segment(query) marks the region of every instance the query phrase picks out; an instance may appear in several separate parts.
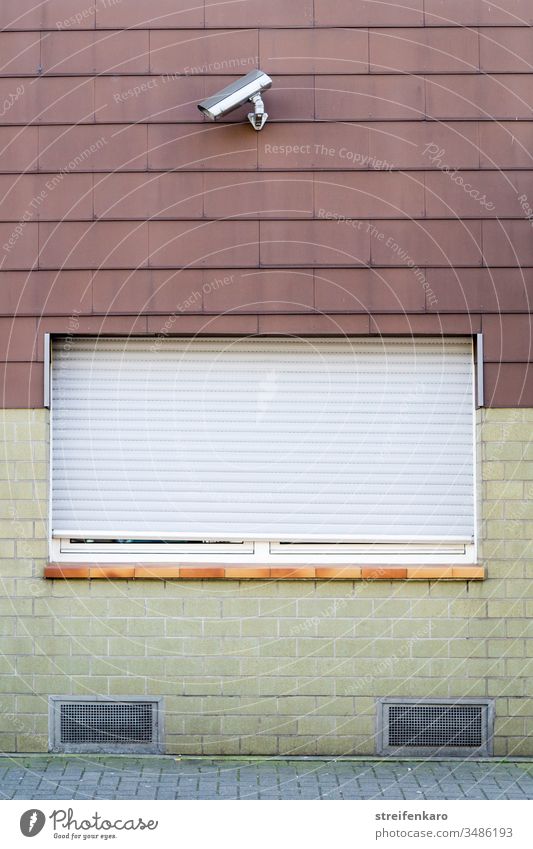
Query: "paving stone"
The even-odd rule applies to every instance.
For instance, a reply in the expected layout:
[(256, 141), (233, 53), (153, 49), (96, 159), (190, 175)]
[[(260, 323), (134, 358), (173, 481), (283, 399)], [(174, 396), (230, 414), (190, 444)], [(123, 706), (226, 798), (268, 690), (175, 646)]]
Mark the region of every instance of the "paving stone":
[(289, 799), (459, 799), (463, 798), (488, 799), (533, 799), (533, 765), (528, 762), (446, 762), (422, 763), (399, 761), (367, 762), (360, 760), (331, 762), (254, 760), (247, 762), (226, 761), (214, 758), (209, 760), (164, 758), (94, 757), (85, 760), (50, 756), (29, 756), (15, 763), (13, 759), (0, 759), (0, 798), (35, 799)]

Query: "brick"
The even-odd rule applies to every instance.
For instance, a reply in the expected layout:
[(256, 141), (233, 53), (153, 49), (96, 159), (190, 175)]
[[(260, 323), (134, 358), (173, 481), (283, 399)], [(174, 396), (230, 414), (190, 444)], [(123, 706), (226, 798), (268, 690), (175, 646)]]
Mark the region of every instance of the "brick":
[(368, 318), (364, 315), (330, 316), (326, 315), (301, 316), (281, 315), (266, 315), (259, 316), (258, 327), (259, 333), (306, 336), (321, 335), (331, 333), (335, 335), (340, 334), (367, 334), (369, 331)]
[(376, 168), (378, 163), (385, 163), (384, 168), (419, 168), (430, 170), (447, 167), (452, 171), (456, 168), (479, 168), (480, 148), (478, 136), (478, 124), (474, 122), (429, 122), (411, 121), (386, 122), (369, 125), (369, 146), (370, 158), (368, 168)]
[(0, 170), (6, 172), (27, 173), (37, 170), (38, 158), (38, 127), (11, 127), (1, 126), (0, 131)]
[(483, 520), (504, 519), (504, 504), (502, 503), (493, 502), (484, 506), (483, 513)]
[(405, 217), (414, 218), (424, 217), (424, 182), (417, 173), (405, 174), (405, 173), (374, 172), (340, 172), (334, 175), (314, 174), (315, 192), (315, 216), (319, 218), (401, 218)]
[(75, 311), (82, 313), (91, 312), (91, 272), (46, 272), (34, 271), (32, 272), (18, 272), (0, 273), (0, 314), (21, 316), (22, 315), (65, 314), (70, 315)]
[[(532, 104), (528, 99), (530, 94), (526, 77), (518, 75), (483, 75), (462, 75), (448, 76), (444, 75), (433, 78), (426, 78), (426, 111), (428, 117), (436, 119), (478, 118), (486, 120), (488, 117), (497, 119), (530, 118), (532, 113)], [(507, 96), (501, 97), (502, 85), (505, 89)]]
[(365, 228), (359, 226), (359, 222), (315, 220), (300, 222), (296, 221), (286, 222), (262, 221), (260, 227), (261, 245), (260, 258), (261, 264), (269, 266), (347, 265), (354, 266), (366, 264), (370, 261), (370, 238)]
[(492, 221), (482, 221), (483, 230), (484, 258), (487, 265), (498, 266), (529, 265), (533, 260), (533, 251), (530, 244), (531, 240), (531, 226), (529, 222), (516, 220), (500, 222)]
[(484, 371), (485, 375), (485, 392), (488, 405), (494, 407), (531, 407), (533, 403), (533, 371), (528, 364), (518, 363), (503, 363), (499, 364), (487, 364)]
[(89, 567), (80, 566), (72, 567), (49, 564), (44, 568), (44, 578), (57, 578), (62, 579), (66, 578), (71, 579), (85, 579), (89, 578)]
[(201, 116), (196, 104), (205, 97), (205, 83), (203, 78), (178, 78), (170, 80), (164, 76), (152, 75), (123, 77), (115, 76), (96, 77), (95, 94), (95, 115), (98, 122), (111, 123), (187, 121), (200, 122)]
[(495, 617), (496, 618), (519, 618), (524, 616), (524, 600), (488, 600), (488, 614), (489, 618)]
[[(503, 435), (505, 439), (521, 441), (525, 443), (529, 443), (533, 434), (533, 425), (525, 420), (521, 423), (516, 421), (510, 420), (509, 422), (504, 424), (502, 428)], [(517, 414), (521, 412), (516, 409)], [(528, 412), (526, 409), (524, 412)]]
[(479, 124), (479, 138), (480, 160), (482, 168), (492, 168), (496, 166), (501, 168), (525, 167), (530, 169), (532, 160), (531, 151), (531, 141), (533, 137), (533, 125), (529, 122), (488, 122)]
[(457, 578), (470, 580), (471, 579), (481, 580), (485, 578), (485, 568), (481, 566), (474, 567), (474, 566), (469, 567), (465, 566), (457, 567), (456, 565), (453, 569), (453, 577)]
[(25, 540), (17, 542), (16, 546), (17, 552), (17, 557), (33, 558), (46, 558), (48, 553), (48, 542), (44, 540)]
[(15, 124), (88, 122), (94, 119), (94, 79), (81, 77), (74, 80), (69, 78), (53, 78), (35, 77), (31, 85), (22, 78), (0, 79), (0, 102), (13, 102), (6, 116), (6, 123)]
[(290, 579), (297, 580), (315, 578), (315, 571), (314, 567), (296, 566), (294, 567), (278, 567), (270, 569), (270, 577), (274, 579)]
[(214, 578), (223, 578), (225, 575), (225, 569), (222, 567), (190, 567), (192, 568), (182, 567), (180, 571), (180, 577), (183, 578), (193, 579)]
[(456, 217), (476, 218), (513, 217), (520, 214), (520, 205), (517, 197), (524, 193), (531, 193), (533, 183), (527, 174), (516, 177), (508, 172), (476, 172), (448, 173), (439, 171), (426, 173), (426, 212), (429, 217), (445, 218)]
[(486, 535), (488, 539), (524, 539), (526, 535), (526, 528), (524, 524), (520, 522), (509, 521), (505, 520), (490, 520), (485, 523), (486, 527)]
[(403, 0), (401, 6), (394, 4), (369, 3), (364, 0), (338, 0), (333, 4), (327, 0), (315, 0), (315, 25), (320, 26), (418, 26), (423, 24), (423, 0)]
[(301, 27), (305, 24), (311, 25), (313, 21), (313, 0), (294, 0), (289, 4), (281, 0), (273, 0), (269, 4), (265, 4), (259, 0), (237, 0), (229, 7), (222, 6), (209, 0), (205, 5), (205, 27), (253, 26), (266, 27), (270, 26), (279, 27), (285, 27), (290, 26)]
[(29, 32), (1, 32), (0, 37), (0, 54), (2, 58), (0, 69), (0, 75), (34, 74), (38, 73), (40, 62), (40, 38), (38, 34)]
[[(208, 30), (153, 30), (150, 35), (150, 64), (152, 73), (184, 74), (188, 76), (219, 74), (223, 72), (243, 75), (258, 67), (258, 37), (257, 30), (234, 29)], [(275, 70), (270, 66), (269, 71)]]
[(499, 481), (495, 482), (487, 482), (485, 493), (487, 499), (494, 499), (507, 501), (517, 499), (519, 500), (523, 498), (524, 494), (524, 484), (520, 481)]
[(0, 192), (5, 201), (5, 206), (0, 218), (13, 222), (30, 220), (32, 221), (47, 220), (55, 221), (69, 219), (92, 219), (92, 177), (88, 175), (22, 175), (17, 178), (6, 176), (0, 176)]
[(378, 566), (376, 567), (363, 567), (361, 572), (363, 580), (394, 580), (407, 578), (407, 569), (400, 567), (392, 567), (390, 568)]
[(30, 0), (4, 0), (0, 13), (0, 28), (26, 30), (52, 29), (62, 25), (83, 28), (94, 28), (95, 16), (95, 9), (94, 5), (87, 8), (86, 0), (47, 0), (46, 4), (36, 4)]
[(436, 566), (422, 567), (409, 567), (407, 570), (407, 579), (426, 580), (438, 580), (453, 577), (453, 567), (446, 567)]
[(37, 263), (38, 249), (38, 226), (35, 222), (17, 223), (0, 223), (0, 249), (3, 262), (2, 266), (3, 270), (31, 269)]
[(226, 567), (224, 571), (224, 577), (236, 579), (240, 580), (245, 579), (264, 579), (270, 577), (270, 570), (268, 567), (262, 568), (238, 567), (234, 568)]
[(203, 311), (215, 313), (237, 312), (250, 313), (298, 313), (310, 311), (314, 308), (313, 270), (271, 269), (225, 269), (220, 272), (204, 272), (201, 287), (203, 294)]
[(172, 579), (180, 577), (180, 567), (166, 566), (146, 565), (148, 566), (136, 566), (134, 570), (134, 577), (137, 579)]
[(43, 407), (43, 373), (42, 364), (36, 363), (0, 363), (0, 385), (2, 389), (0, 401), (5, 407), (20, 408)]
[(484, 334), (484, 357), (486, 362), (526, 362), (531, 359), (532, 342), (531, 335), (530, 320), (528, 315), (484, 315), (482, 326)]
[(90, 224), (68, 222), (57, 225), (45, 223), (39, 224), (39, 238), (40, 242), (39, 263), (40, 268), (89, 268), (98, 267), (119, 268), (128, 267), (132, 268), (147, 265), (149, 256), (148, 245), (148, 224), (144, 222), (134, 222), (130, 224), (121, 222), (97, 222)]
[(351, 567), (347, 566), (341, 567), (320, 567), (316, 566), (316, 579), (341, 579), (348, 580), (361, 578), (361, 567)]
[[(205, 316), (193, 316), (183, 315), (177, 317), (177, 320), (170, 322), (174, 333), (201, 335), (226, 334), (252, 334), (257, 332), (257, 320), (255, 316), (237, 315)], [(166, 319), (162, 316), (147, 318), (147, 326), (148, 332), (162, 333), (168, 325), (169, 317)]]
[(489, 678), (487, 682), (487, 693), (490, 697), (499, 696), (524, 696), (524, 683), (523, 679), (511, 679)]
[(458, 315), (454, 316), (448, 315), (441, 316), (435, 315), (375, 315), (370, 318), (370, 332), (382, 334), (401, 334), (414, 335), (421, 334), (436, 335), (457, 333), (468, 334), (479, 332), (481, 324), (480, 317), (473, 315)]
[(180, 312), (187, 311), (202, 312), (202, 271), (188, 269), (183, 271), (175, 270), (163, 271), (133, 270), (126, 274), (121, 271), (98, 271), (94, 274), (92, 287), (94, 312), (108, 314), (143, 313), (173, 311)]
[(309, 218), (313, 216), (313, 175), (292, 173), (274, 174), (233, 174), (206, 174), (203, 189), (204, 213), (206, 218), (221, 218), (232, 217), (289, 219), (298, 218)]
[(429, 26), (448, 26), (452, 24), (461, 26), (494, 25), (516, 26), (518, 23), (523, 24), (533, 22), (533, 17), (529, 0), (508, 0), (505, 5), (499, 5), (487, 4), (481, 0), (425, 0), (425, 23)]
[(528, 27), (517, 27), (512, 28), (496, 27), (487, 27), (480, 30), (480, 68), (486, 72), (529, 72), (531, 68), (533, 57), (531, 42), (528, 38)]
[(35, 753), (45, 753), (49, 751), (49, 742), (47, 734), (37, 735), (39, 734), (30, 733), (32, 734), (17, 734), (16, 739), (16, 751), (22, 753), (30, 752)]
[(43, 73), (48, 75), (93, 74), (115, 73), (120, 74), (148, 73), (150, 69), (149, 50), (149, 32), (119, 31), (102, 33), (98, 32), (61, 30), (54, 32), (43, 32), (41, 40), (41, 62)]
[(509, 442), (503, 443), (489, 444), (484, 446), (484, 458), (490, 461), (491, 460), (518, 461), (522, 459), (526, 459), (524, 454), (526, 447), (521, 443), (514, 443)]
[(388, 269), (386, 273), (372, 269), (324, 269), (314, 271), (315, 283), (315, 304), (317, 309), (326, 313), (345, 312), (355, 313), (360, 312), (373, 314), (377, 312), (396, 313), (411, 313), (425, 310), (425, 290), (411, 269)]
[(258, 137), (258, 153), (259, 167), (280, 170), (320, 168), (326, 170), (345, 170), (349, 168), (365, 169), (374, 166), (369, 164), (369, 128), (358, 124), (323, 124), (319, 123), (289, 124), (280, 123), (270, 125), (268, 138)]
[(316, 75), (315, 117), (320, 120), (340, 120), (347, 121), (419, 119), (424, 116), (424, 83), (415, 77), (403, 76), (351, 76), (338, 75), (333, 79), (327, 76)]
[(94, 215), (98, 218), (124, 220), (153, 218), (172, 219), (194, 219), (203, 217), (203, 179), (201, 174), (177, 174), (173, 173), (151, 174), (119, 174), (102, 175), (95, 179), (94, 192)]
[(109, 695), (143, 695), (145, 691), (145, 687), (144, 680), (131, 679), (130, 677), (111, 677), (109, 680)]
[(104, 579), (109, 580), (134, 578), (134, 567), (119, 565), (115, 566), (91, 566), (89, 570), (89, 577), (92, 579)]
[[(76, 332), (80, 334), (93, 335), (127, 335), (139, 333), (145, 333), (147, 328), (147, 320), (145, 316), (135, 314), (131, 316), (126, 315), (82, 316), (77, 319)], [(42, 318), (38, 323), (38, 339), (37, 346), (38, 350), (42, 350), (42, 338), (45, 333), (68, 335), (71, 330), (71, 318), (55, 316)]]
[(220, 124), (186, 124), (182, 125), (168, 124), (153, 124), (148, 126), (148, 160), (150, 169), (169, 168), (179, 170), (247, 170), (254, 169), (257, 162), (257, 134), (251, 135), (248, 131), (249, 127), (237, 124)]
[(96, 6), (96, 25), (97, 29), (136, 27), (144, 29), (151, 28), (174, 28), (203, 26), (204, 20), (203, 4), (199, 2), (191, 5), (190, 0), (157, 0), (153, 7), (147, 10), (145, 0), (129, 0), (124, 8), (121, 3), (111, 3), (97, 0)]
[(370, 243), (373, 264), (387, 266), (404, 266), (411, 262), (419, 267), (428, 266), (443, 266), (456, 265), (475, 266), (481, 264), (481, 222), (468, 221), (464, 222), (450, 221), (427, 221), (414, 226), (412, 222), (396, 221), (380, 221), (376, 226), (377, 236), (374, 230)]
[(63, 127), (45, 126), (39, 127), (39, 169), (43, 171), (59, 171), (63, 170), (80, 172), (128, 170), (144, 170), (147, 166), (147, 128), (140, 125), (107, 125), (105, 126), (73, 126)]
[(472, 269), (462, 268), (460, 271), (442, 268), (438, 269), (428, 268), (426, 272), (427, 281), (433, 297), (428, 299), (428, 310), (442, 312), (517, 312), (528, 309), (527, 305), (533, 295), (533, 273), (526, 269), (509, 268), (503, 269)]
[(472, 29), (443, 29), (424, 28), (420, 29), (407, 29), (403, 28), (370, 30), (369, 38), (370, 71), (377, 73), (466, 73), (479, 71), (478, 33)]
[[(34, 344), (36, 325), (35, 319), (29, 318), (0, 318), (0, 361), (9, 362), (27, 362), (36, 358), (35, 355)], [(12, 459), (9, 455), (4, 453), (5, 459)], [(8, 450), (7, 444), (4, 451)], [(12, 457), (14, 460), (19, 458)]]
[(344, 74), (348, 73), (357, 74), (368, 73), (368, 32), (363, 29), (353, 29), (348, 30), (318, 28), (293, 30), (271, 29), (260, 29), (259, 34), (259, 50), (260, 66), (268, 68), (269, 73), (331, 74), (336, 73)]
[(214, 221), (206, 224), (153, 222), (149, 223), (150, 266), (200, 266), (221, 267), (237, 265), (250, 266), (257, 264), (258, 258), (259, 225), (255, 222)]

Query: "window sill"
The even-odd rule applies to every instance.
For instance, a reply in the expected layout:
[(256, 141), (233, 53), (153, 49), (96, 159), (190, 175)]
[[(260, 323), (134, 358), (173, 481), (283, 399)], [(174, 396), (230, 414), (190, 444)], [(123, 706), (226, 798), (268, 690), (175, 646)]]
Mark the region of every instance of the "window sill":
[(167, 565), (90, 565), (49, 563), (44, 570), (44, 577), (48, 579), (105, 579), (112, 580), (151, 579), (158, 580), (181, 579), (254, 579), (359, 580), (367, 581), (384, 580), (483, 580), (485, 576), (485, 567), (478, 565), (460, 566), (456, 565), (442, 566), (359, 566), (287, 566), (283, 567), (203, 566), (190, 567)]

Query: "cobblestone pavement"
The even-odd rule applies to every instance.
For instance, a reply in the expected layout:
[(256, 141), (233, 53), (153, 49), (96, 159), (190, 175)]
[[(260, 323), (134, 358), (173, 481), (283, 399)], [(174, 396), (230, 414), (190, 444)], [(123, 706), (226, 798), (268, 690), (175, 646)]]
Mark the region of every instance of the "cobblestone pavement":
[(259, 759), (221, 759), (157, 757), (65, 756), (10, 756), (0, 756), (0, 799), (323, 799), (533, 799), (533, 762), (470, 761), (440, 762), (344, 760), (331, 761)]

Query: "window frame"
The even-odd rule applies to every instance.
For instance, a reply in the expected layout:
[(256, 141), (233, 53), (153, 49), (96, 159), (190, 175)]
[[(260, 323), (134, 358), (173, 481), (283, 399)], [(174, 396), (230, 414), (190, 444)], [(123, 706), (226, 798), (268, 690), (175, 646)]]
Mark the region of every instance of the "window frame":
[[(184, 542), (167, 538), (164, 552), (156, 538), (150, 543), (143, 534), (144, 543), (133, 542), (130, 532), (127, 540), (119, 533), (112, 536), (109, 531), (95, 534), (84, 540), (79, 530), (61, 529), (52, 531), (52, 507), (53, 485), (52, 462), (53, 440), (53, 412), (51, 392), (51, 372), (53, 360), (54, 340), (71, 338), (61, 334), (45, 334), (44, 341), (45, 402), (50, 411), (49, 446), (50, 481), (49, 486), (49, 558), (56, 564), (88, 564), (102, 562), (113, 564), (162, 564), (180, 566), (220, 565), (233, 567), (266, 566), (321, 566), (330, 565), (344, 567), (364, 565), (373, 566), (466, 566), (478, 563), (478, 494), (479, 490), (476, 409), (483, 404), (483, 368), (478, 359), (483, 349), (482, 334), (453, 334), (453, 338), (463, 335), (472, 345), (473, 520), (474, 533), (471, 539), (452, 537), (441, 539), (420, 536), (411, 542), (376, 536), (369, 538), (355, 537), (339, 538), (334, 542), (312, 535), (298, 535), (298, 539), (247, 535), (225, 540), (210, 539), (207, 532), (201, 535), (204, 539)], [(298, 548), (289, 553), (280, 547), (288, 542)], [(121, 338), (121, 334), (110, 334), (111, 338)], [(144, 338), (152, 334), (133, 334)], [(84, 333), (79, 335), (85, 337), (93, 335)], [(392, 339), (401, 334), (391, 334)], [(340, 551), (339, 545), (347, 547)], [(97, 338), (102, 334), (92, 334)], [(356, 336), (350, 338), (369, 338)]]

